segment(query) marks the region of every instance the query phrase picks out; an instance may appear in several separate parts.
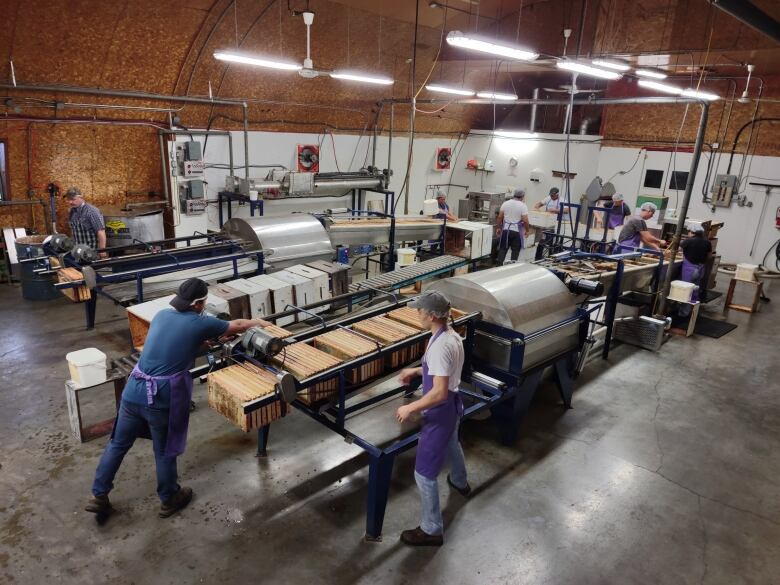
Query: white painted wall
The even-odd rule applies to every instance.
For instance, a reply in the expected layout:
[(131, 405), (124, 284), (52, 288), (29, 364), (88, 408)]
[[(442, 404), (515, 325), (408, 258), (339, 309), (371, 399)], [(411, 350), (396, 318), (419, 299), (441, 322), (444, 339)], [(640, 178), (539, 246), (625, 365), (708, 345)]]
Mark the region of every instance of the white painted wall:
[[(780, 184), (780, 165), (777, 157), (756, 156), (747, 158), (742, 186), (748, 201), (752, 202), (752, 207), (741, 207), (734, 203), (728, 208), (712, 208), (702, 201), (702, 191), (709, 154), (704, 154), (701, 159), (687, 216), (692, 219), (703, 220), (711, 219), (725, 222), (719, 233), (717, 251), (721, 254), (723, 263), (749, 262), (759, 264), (769, 248), (780, 236), (780, 231), (775, 229), (775, 213), (780, 203), (780, 189), (774, 189), (768, 199), (765, 216), (761, 219), (761, 209), (766, 197), (764, 187), (750, 186), (749, 181)], [(669, 167), (670, 152), (646, 151), (635, 148), (618, 148), (608, 147), (602, 149), (598, 162), (598, 175), (605, 180), (611, 180), (618, 191), (624, 193), (626, 201), (634, 211), (637, 194), (664, 194), (670, 197), (669, 207), (673, 208), (678, 206), (684, 191), (643, 188), (645, 169), (664, 170), (663, 185), (667, 187), (671, 170), (687, 171), (690, 167), (692, 157), (691, 153), (677, 153)], [(718, 173), (725, 173), (728, 163), (728, 156), (724, 154), (719, 160), (717, 155), (707, 188), (708, 194), (714, 175)], [(737, 174), (743, 157), (736, 155), (732, 167), (732, 174)], [(760, 229), (752, 255), (750, 251), (756, 232)], [(631, 171), (623, 175), (615, 175), (621, 171), (630, 169), (636, 160), (637, 163)]]

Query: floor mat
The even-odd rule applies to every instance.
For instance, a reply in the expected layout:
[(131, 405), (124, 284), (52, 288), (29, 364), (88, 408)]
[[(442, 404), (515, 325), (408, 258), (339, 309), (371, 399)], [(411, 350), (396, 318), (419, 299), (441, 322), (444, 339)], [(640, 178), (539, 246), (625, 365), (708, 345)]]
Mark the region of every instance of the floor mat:
[(704, 317), (700, 315), (697, 320), (694, 332), (698, 334), (713, 338), (719, 338), (737, 328), (736, 324)]
[(717, 291), (709, 290), (699, 299), (703, 303), (709, 303), (721, 297), (725, 293)]

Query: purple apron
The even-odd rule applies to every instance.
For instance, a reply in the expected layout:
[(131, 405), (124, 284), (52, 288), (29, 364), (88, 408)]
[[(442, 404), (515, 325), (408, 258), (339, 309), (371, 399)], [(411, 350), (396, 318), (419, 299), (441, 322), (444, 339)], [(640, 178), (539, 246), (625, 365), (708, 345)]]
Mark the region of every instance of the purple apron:
[[(416, 454), (415, 471), (429, 479), (436, 479), (445, 461), (448, 451), (447, 447), (458, 420), (463, 413), (463, 406), (460, 396), (457, 392), (449, 391), (446, 401), (423, 412), (423, 422)], [(423, 355), (422, 364), (423, 395), (427, 394), (433, 387), (433, 376), (429, 374), (426, 359)], [(442, 328), (433, 336), (428, 345), (428, 350), (433, 345), (439, 336), (447, 328)]]
[(170, 385), (170, 398), (168, 432), (164, 455), (172, 457), (180, 455), (185, 451), (193, 386), (193, 381), (188, 369), (168, 376), (150, 376), (141, 371), (137, 363), (130, 376), (146, 381), (147, 405), (153, 404), (154, 397), (157, 393), (157, 382), (168, 381)]
[(694, 302), (698, 301), (699, 297), (699, 293), (700, 281), (702, 277), (704, 269), (704, 264), (696, 264), (684, 258), (683, 259), (681, 273), (682, 280), (696, 285), (698, 287), (692, 292), (691, 301)]
[(518, 233), (520, 238), (520, 246), (522, 250), (524, 247), (524, 241), (525, 225), (522, 220), (515, 223), (504, 222), (499, 240), (499, 250), (504, 246), (509, 247), (509, 238), (508, 233), (513, 225), (517, 225), (518, 229)]
[(618, 227), (624, 225), (624, 207), (622, 202), (621, 204), (619, 213), (616, 212), (616, 208), (613, 206), (610, 213), (608, 223), (608, 228), (613, 230)]
[(619, 241), (615, 253), (632, 252), (636, 252), (635, 248), (641, 247), (641, 233), (637, 232), (633, 237), (625, 240)]

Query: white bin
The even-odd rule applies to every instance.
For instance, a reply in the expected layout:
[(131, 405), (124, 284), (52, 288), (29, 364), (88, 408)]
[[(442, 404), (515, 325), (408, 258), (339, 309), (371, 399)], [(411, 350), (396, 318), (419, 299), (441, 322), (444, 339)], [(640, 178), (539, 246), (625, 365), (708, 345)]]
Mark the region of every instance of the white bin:
[(66, 356), (68, 363), (72, 381), (81, 387), (93, 386), (107, 381), (107, 358), (106, 354), (96, 348), (87, 348), (68, 353)]
[(412, 248), (397, 248), (397, 262), (399, 266), (408, 266), (414, 264), (416, 260), (416, 250)]
[(670, 291), (668, 297), (669, 299), (681, 302), (690, 303), (694, 291), (698, 288), (695, 284), (684, 281), (676, 280), (671, 282)]

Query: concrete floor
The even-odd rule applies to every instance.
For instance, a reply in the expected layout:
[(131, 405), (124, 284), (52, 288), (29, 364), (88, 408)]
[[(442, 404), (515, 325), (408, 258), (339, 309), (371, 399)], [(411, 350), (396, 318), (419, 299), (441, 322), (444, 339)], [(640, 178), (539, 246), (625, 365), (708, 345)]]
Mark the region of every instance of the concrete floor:
[(123, 310), (100, 300), (97, 331), (84, 332), (82, 308), (63, 299), (47, 303), (21, 302), (19, 289), (0, 286), (0, 441), (0, 582), (20, 584), (55, 583), (177, 584), (182, 583), (408, 583), (695, 584), (780, 583), (780, 369), (777, 356), (780, 295), (757, 315), (727, 314), (740, 327), (719, 340), (702, 337), (670, 340), (658, 354), (623, 346), (616, 349), (608, 362), (592, 362), (578, 382), (573, 409), (564, 413), (551, 386), (538, 395), (514, 448), (499, 446), (491, 422), (470, 421), (464, 425), (464, 443), (474, 495), (467, 503), (442, 486), (447, 526), (445, 547), (416, 551), (398, 543), (400, 530), (418, 525), (418, 499), (412, 476), (413, 454), (403, 457), (396, 466), (382, 543), (363, 543), (366, 461), (359, 451), (297, 412), (272, 429), (270, 458), (254, 459), (254, 435), (244, 435), (206, 406), (204, 387), (195, 389), (200, 408), (192, 417), (188, 450), (179, 463), (182, 482), (193, 487), (197, 496), (190, 508), (172, 519), (159, 520), (150, 442), (140, 441), (126, 459), (111, 499), (121, 511), (101, 528), (82, 510), (105, 438), (79, 445), (69, 433), (64, 384), (67, 374), (65, 352), (94, 345), (118, 357), (129, 347)]

